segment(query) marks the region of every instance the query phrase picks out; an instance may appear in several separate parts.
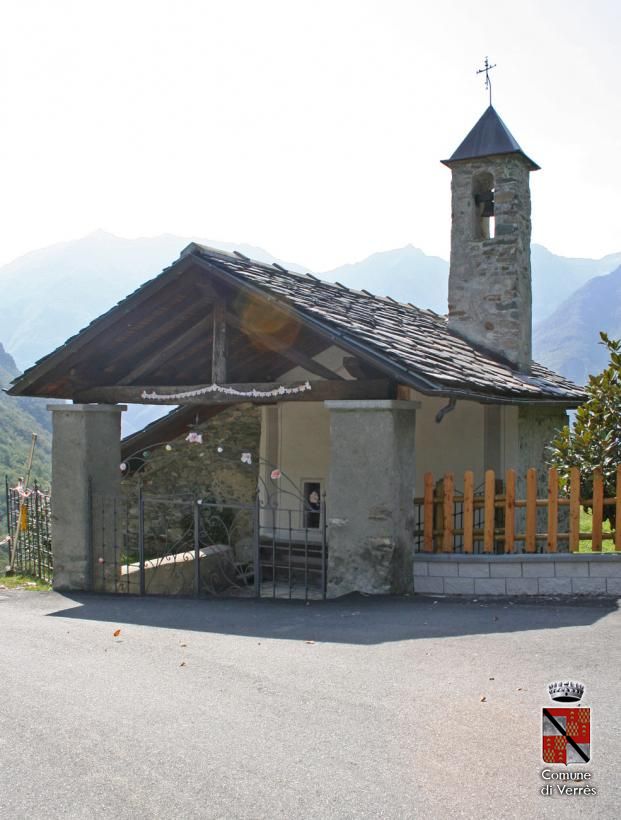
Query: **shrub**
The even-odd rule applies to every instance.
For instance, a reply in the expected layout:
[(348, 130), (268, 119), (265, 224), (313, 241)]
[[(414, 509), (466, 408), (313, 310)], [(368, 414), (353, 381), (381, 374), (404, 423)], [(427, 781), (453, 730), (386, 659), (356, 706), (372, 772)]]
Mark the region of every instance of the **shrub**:
[[(581, 497), (592, 498), (593, 490), (593, 469), (601, 468), (604, 480), (604, 492), (606, 497), (614, 497), (616, 493), (616, 475), (617, 465), (621, 464), (621, 340), (610, 339), (606, 333), (600, 332), (601, 343), (607, 347), (610, 359), (607, 367), (599, 374), (590, 376), (586, 388), (587, 400), (578, 408), (573, 426), (565, 426), (550, 446), (550, 463), (558, 468), (562, 483), (567, 488), (569, 481), (569, 472), (572, 467), (579, 468), (581, 475)], [(615, 525), (615, 507), (607, 504), (604, 509), (604, 519)]]

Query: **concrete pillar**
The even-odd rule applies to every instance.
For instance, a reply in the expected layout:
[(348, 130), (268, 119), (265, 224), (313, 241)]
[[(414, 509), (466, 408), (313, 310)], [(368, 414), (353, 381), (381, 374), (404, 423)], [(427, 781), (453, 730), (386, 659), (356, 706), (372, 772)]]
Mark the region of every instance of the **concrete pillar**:
[(111, 496), (120, 494), (120, 413), (127, 409), (124, 405), (55, 404), (47, 406), (53, 415), (52, 476), (52, 544), (54, 560), (54, 573), (53, 588), (59, 590), (88, 590), (93, 588), (93, 562), (89, 514), (89, 479), (93, 494)]
[(358, 591), (369, 593), (399, 593), (412, 589), (413, 536), (412, 529), (415, 470), (415, 411), (421, 404), (409, 401), (376, 400), (372, 401), (325, 401), (331, 417), (330, 426), (331, 450), (327, 497), (328, 537), (328, 595), (332, 597)]

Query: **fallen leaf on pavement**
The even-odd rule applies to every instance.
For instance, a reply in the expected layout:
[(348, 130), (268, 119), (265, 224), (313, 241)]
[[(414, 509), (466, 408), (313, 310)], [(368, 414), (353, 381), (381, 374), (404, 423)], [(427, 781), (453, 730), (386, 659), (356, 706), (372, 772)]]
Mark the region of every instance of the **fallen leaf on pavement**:
[(313, 640), (306, 640), (305, 643), (308, 644), (315, 644), (315, 641)]
[(186, 662), (187, 661), (182, 661), (180, 664), (181, 667), (183, 667), (187, 665)]
[(121, 629), (119, 628), (113, 632), (113, 636), (116, 637), (118, 637), (121, 633)]
[(480, 698), (480, 702), (486, 702), (486, 696), (481, 696)]

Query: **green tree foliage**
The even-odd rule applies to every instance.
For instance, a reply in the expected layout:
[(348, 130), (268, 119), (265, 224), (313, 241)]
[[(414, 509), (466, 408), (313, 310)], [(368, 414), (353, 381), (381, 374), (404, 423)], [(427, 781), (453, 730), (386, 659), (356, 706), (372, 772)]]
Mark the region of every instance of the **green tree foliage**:
[[(592, 475), (595, 468), (602, 468), (605, 497), (614, 497), (616, 492), (616, 468), (621, 462), (621, 340), (610, 339), (607, 334), (601, 332), (601, 342), (608, 350), (610, 364), (599, 374), (590, 376), (586, 387), (587, 399), (578, 409), (573, 427), (565, 426), (550, 445), (550, 463), (558, 468), (562, 483), (567, 487), (569, 480), (569, 472), (572, 467), (579, 467), (581, 474), (581, 497), (592, 498), (593, 486)], [(607, 505), (604, 509), (604, 516), (614, 527), (615, 511), (614, 506)]]

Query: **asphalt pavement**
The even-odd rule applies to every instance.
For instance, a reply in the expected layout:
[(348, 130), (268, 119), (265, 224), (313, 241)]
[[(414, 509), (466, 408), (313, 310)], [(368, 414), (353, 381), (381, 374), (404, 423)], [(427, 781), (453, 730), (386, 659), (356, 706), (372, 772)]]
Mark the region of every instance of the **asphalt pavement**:
[[(327, 602), (147, 599), (0, 590), (0, 818), (344, 818), (616, 818), (621, 816), (621, 684), (621, 617), (616, 601), (502, 601), (351, 597)], [(541, 709), (551, 705), (545, 689), (549, 681), (574, 678), (587, 685), (583, 704), (592, 708), (592, 762), (568, 770), (590, 771), (597, 794), (541, 796), (542, 770), (567, 771), (563, 766), (548, 767), (541, 761)]]

